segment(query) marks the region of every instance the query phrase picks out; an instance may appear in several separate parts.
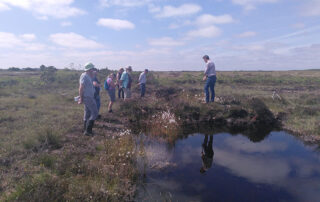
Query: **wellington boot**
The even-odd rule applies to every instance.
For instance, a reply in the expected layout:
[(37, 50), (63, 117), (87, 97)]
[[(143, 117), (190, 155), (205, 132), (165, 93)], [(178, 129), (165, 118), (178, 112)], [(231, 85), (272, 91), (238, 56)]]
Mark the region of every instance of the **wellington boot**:
[(91, 121), (88, 121), (87, 128), (86, 132), (91, 136), (93, 136), (94, 135), (92, 130), (94, 125), (94, 121), (93, 120), (89, 120)]

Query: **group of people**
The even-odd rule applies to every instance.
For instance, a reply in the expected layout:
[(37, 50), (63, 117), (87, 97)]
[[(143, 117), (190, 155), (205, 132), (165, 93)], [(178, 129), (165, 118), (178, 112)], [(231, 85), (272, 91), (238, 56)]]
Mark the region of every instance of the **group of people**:
[[(79, 104), (84, 104), (84, 134), (88, 136), (92, 136), (93, 134), (92, 130), (94, 123), (96, 119), (100, 118), (99, 112), (101, 104), (100, 97), (100, 90), (102, 86), (97, 77), (97, 70), (92, 63), (85, 64), (85, 72), (80, 76), (79, 95), (77, 100)], [(123, 99), (126, 101), (131, 98), (131, 89), (133, 81), (132, 76), (132, 67), (128, 66), (125, 70), (121, 67), (116, 76), (113, 72), (108, 76), (104, 82), (104, 88), (107, 92), (110, 98), (110, 101), (108, 107), (108, 112), (112, 114), (112, 106), (116, 99), (116, 89), (118, 89), (118, 99)], [(207, 102), (205, 103), (214, 102), (215, 94), (214, 90), (216, 79), (215, 65), (210, 59), (208, 55), (204, 55), (203, 59), (206, 64), (203, 80), (206, 81), (204, 89), (206, 96), (205, 100)], [(146, 83), (147, 79), (148, 69), (146, 69), (140, 74), (138, 84), (140, 87), (140, 97), (144, 97), (146, 90)], [(209, 97), (211, 92), (211, 98)]]
[[(97, 77), (98, 71), (92, 63), (85, 64), (85, 72), (81, 74), (79, 84), (79, 95), (77, 100), (79, 104), (84, 104), (84, 134), (88, 136), (92, 136), (93, 134), (92, 129), (94, 125), (95, 120), (101, 117), (99, 114), (101, 104), (100, 97), (100, 91), (103, 86), (109, 96), (110, 100), (108, 106), (108, 112), (112, 114), (112, 106), (116, 99), (116, 88), (118, 91), (118, 99), (122, 99), (126, 101), (130, 100), (131, 96), (131, 88), (133, 80), (132, 77), (132, 67), (128, 66), (124, 72), (124, 68), (120, 68), (117, 74), (112, 73), (108, 75), (104, 82), (104, 85), (101, 84)], [(145, 96), (147, 79), (148, 69), (146, 69), (140, 74), (138, 84), (140, 87), (140, 96), (141, 98)]]

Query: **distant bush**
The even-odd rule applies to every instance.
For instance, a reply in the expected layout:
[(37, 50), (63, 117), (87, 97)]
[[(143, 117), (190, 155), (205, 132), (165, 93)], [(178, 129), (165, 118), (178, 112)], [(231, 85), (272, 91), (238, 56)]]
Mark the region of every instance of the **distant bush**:
[(49, 84), (54, 82), (56, 78), (56, 73), (57, 69), (53, 66), (46, 67), (45, 65), (41, 65), (40, 68), (41, 72), (40, 79), (45, 84)]
[(27, 67), (22, 69), (24, 71), (38, 71), (40, 69), (36, 68)]
[(7, 70), (12, 71), (20, 71), (20, 68), (15, 67), (11, 67)]

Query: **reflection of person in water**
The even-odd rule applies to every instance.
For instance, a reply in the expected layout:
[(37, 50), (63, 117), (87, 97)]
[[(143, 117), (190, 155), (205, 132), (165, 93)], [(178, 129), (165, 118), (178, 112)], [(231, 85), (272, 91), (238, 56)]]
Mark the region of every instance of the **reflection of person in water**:
[(210, 168), (211, 168), (213, 160), (214, 153), (212, 143), (213, 145), (213, 135), (210, 135), (209, 143), (208, 140), (208, 135), (205, 135), (205, 137), (204, 141), (202, 145), (202, 163), (203, 165), (200, 170), (200, 173), (204, 173)]

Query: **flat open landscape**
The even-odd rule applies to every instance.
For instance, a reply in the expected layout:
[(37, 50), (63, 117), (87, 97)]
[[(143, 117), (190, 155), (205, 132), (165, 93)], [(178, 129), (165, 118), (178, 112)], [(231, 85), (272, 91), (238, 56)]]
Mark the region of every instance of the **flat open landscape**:
[[(73, 70), (58, 70), (52, 73), (41, 71), (13, 71), (1, 70), (0, 76), (0, 201), (139, 201), (159, 199), (175, 201), (182, 200), (208, 201), (212, 197), (202, 185), (216, 187), (217, 191), (223, 184), (219, 177), (224, 176), (227, 184), (236, 184), (251, 191), (251, 198), (235, 191), (234, 198), (226, 190), (218, 192), (226, 195), (216, 195), (216, 200), (234, 201), (238, 197), (251, 201), (314, 201), (319, 196), (320, 134), (320, 70), (263, 72), (217, 72), (216, 95), (215, 103), (205, 104), (204, 99), (202, 72), (150, 72), (148, 77), (146, 98), (140, 99), (138, 86), (134, 85), (133, 98), (129, 103), (117, 100), (112, 114), (107, 113), (108, 96), (103, 89), (101, 95), (102, 99), (101, 118), (96, 124), (94, 137), (86, 137), (82, 133), (83, 106), (74, 102), (74, 97), (78, 95), (78, 83), (81, 72)], [(208, 184), (199, 171), (201, 164), (201, 143), (204, 135), (214, 135), (213, 147), (216, 151), (212, 168), (218, 172), (213, 177), (208, 170), (206, 179), (212, 177), (222, 184)], [(275, 148), (279, 151), (292, 151), (299, 147), (299, 158), (288, 162), (289, 168), (279, 163), (285, 159), (272, 159), (272, 154), (255, 159), (251, 156), (240, 156), (240, 152), (230, 153), (232, 149), (244, 150), (245, 145), (248, 152), (269, 152)], [(249, 168), (239, 166), (241, 161), (245, 161), (246, 165), (263, 164), (255, 169), (263, 169), (265, 164), (274, 163), (275, 167), (264, 177), (262, 172), (250, 175)], [(186, 171), (194, 165), (180, 160), (185, 158), (182, 154), (194, 148), (194, 156), (199, 156), (199, 166), (194, 169), (195, 177)], [(198, 180), (198, 187), (186, 187), (193, 194), (191, 196), (177, 188), (179, 183), (191, 183), (178, 174), (182, 173)], [(99, 76), (100, 81), (104, 81), (110, 70), (100, 70)], [(310, 196), (304, 198), (303, 193), (292, 194), (302, 187), (309, 192)], [(290, 169), (301, 174), (289, 179)], [(134, 72), (133, 79), (136, 84), (138, 73)], [(201, 190), (206, 190), (207, 196), (200, 196)], [(282, 141), (293, 143), (285, 147)], [(225, 159), (237, 159), (231, 163)], [(291, 179), (297, 186), (290, 185)], [(265, 192), (258, 190), (258, 184)], [(299, 187), (301, 179), (305, 182)], [(308, 164), (308, 168), (301, 167)]]

